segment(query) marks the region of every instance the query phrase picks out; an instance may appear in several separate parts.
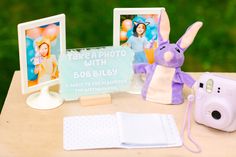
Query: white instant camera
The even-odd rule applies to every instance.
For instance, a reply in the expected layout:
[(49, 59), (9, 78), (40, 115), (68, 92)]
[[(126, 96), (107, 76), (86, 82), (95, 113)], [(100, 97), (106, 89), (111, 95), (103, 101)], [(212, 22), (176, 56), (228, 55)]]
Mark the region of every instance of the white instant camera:
[(236, 81), (231, 79), (224, 78), (210, 73), (204, 73), (197, 82), (195, 104), (195, 120), (199, 123), (203, 124), (210, 127), (229, 132), (236, 130)]

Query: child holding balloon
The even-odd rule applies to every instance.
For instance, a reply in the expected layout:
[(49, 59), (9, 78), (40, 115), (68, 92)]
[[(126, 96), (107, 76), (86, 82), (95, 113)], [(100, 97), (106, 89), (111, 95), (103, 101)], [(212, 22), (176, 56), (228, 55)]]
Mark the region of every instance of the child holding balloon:
[(47, 39), (43, 39), (40, 41), (36, 42), (38, 54), (40, 55), (41, 59), (41, 61), (35, 67), (34, 73), (37, 74), (38, 74), (38, 83), (40, 83), (51, 80), (57, 78), (57, 69), (58, 69), (57, 65), (57, 61), (56, 56), (51, 54), (51, 45), (50, 40), (46, 38)]

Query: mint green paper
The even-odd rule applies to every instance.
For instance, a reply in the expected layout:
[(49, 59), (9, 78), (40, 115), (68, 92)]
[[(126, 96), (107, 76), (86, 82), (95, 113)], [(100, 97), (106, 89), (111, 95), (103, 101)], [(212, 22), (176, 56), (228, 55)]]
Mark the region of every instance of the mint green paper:
[(133, 63), (134, 54), (133, 50), (127, 47), (123, 47), (119, 46), (115, 47), (109, 46), (111, 47), (107, 47), (84, 49), (72, 49), (61, 55), (59, 59), (60, 83), (60, 92), (62, 97), (66, 100), (78, 100), (81, 96), (94, 95), (122, 91), (126, 91), (130, 87), (131, 81), (133, 74), (133, 68), (132, 61)]

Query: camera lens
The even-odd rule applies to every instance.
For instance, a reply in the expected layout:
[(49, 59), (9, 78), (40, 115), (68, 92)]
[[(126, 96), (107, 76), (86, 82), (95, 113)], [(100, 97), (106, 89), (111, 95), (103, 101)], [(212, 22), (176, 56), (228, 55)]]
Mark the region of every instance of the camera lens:
[(219, 120), (221, 117), (221, 113), (218, 111), (214, 110), (211, 114), (214, 119)]

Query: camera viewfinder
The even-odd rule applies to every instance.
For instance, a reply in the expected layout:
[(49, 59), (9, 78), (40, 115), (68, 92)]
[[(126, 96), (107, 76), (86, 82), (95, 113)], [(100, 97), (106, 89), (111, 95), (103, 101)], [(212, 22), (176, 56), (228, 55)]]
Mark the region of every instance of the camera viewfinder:
[(208, 81), (207, 79), (206, 86), (206, 90), (209, 94), (210, 93), (213, 91), (213, 81), (214, 80), (210, 79)]

